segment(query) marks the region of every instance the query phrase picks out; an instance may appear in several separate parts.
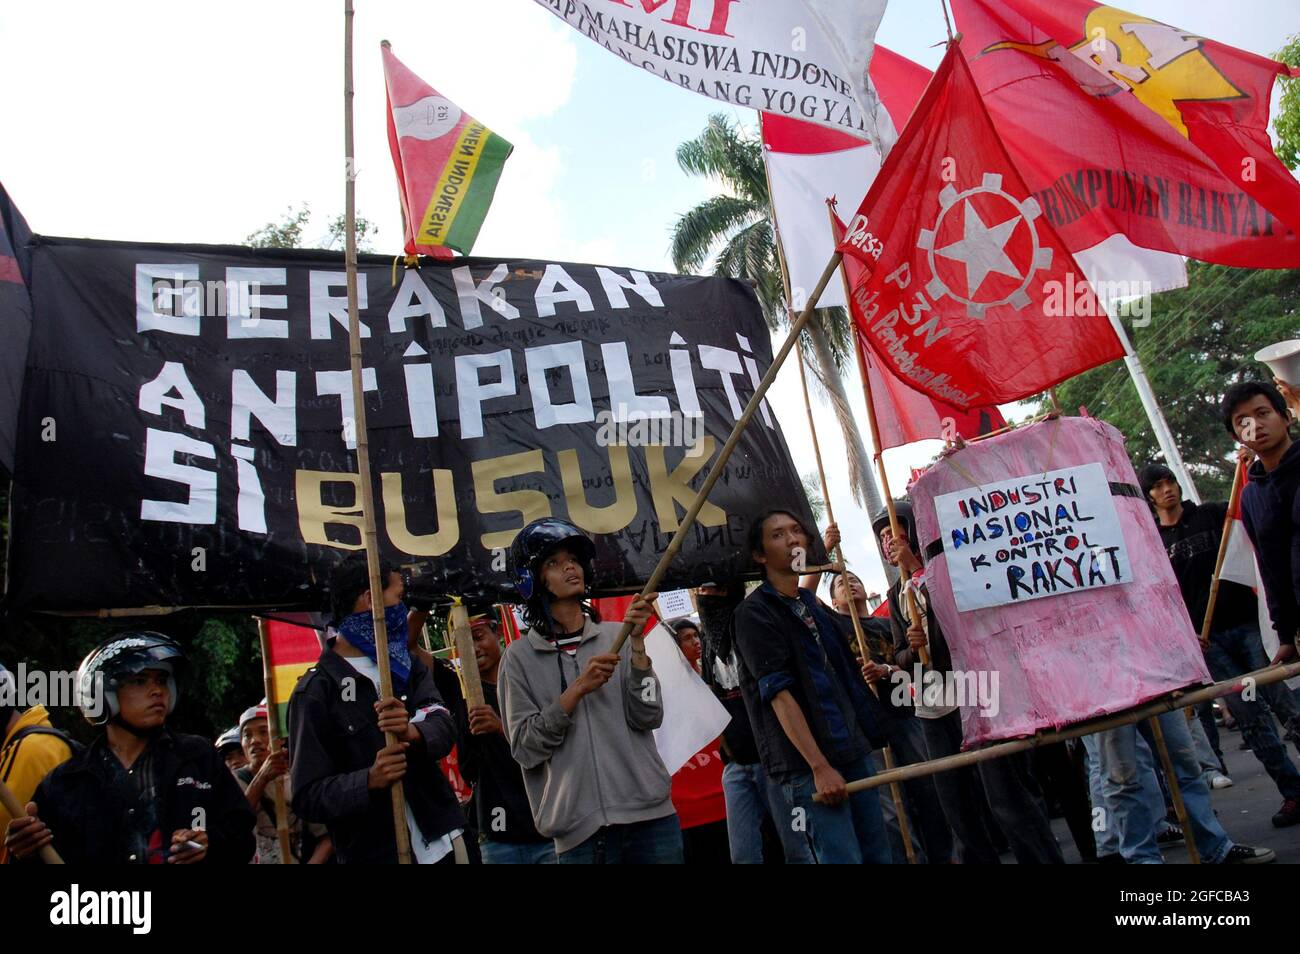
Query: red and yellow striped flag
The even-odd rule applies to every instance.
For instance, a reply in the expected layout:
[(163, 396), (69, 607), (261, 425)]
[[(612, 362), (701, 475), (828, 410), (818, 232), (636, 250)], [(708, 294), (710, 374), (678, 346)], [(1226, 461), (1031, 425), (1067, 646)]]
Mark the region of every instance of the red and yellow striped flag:
[(298, 625), (280, 620), (267, 620), (267, 658), (265, 663), (269, 668), (272, 675), (270, 687), (274, 694), (273, 700), (268, 698), (268, 703), (274, 703), (278, 714), (278, 728), (282, 736), (287, 736), (287, 712), (289, 699), (300, 677), (317, 662), (323, 649), (317, 630), (307, 625)]

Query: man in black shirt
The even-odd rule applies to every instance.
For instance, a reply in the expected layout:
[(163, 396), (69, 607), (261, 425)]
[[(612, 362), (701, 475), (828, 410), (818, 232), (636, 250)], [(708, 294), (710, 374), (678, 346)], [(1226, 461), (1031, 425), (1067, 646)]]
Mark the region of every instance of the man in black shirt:
[[(1144, 467), (1138, 479), (1153, 508), (1161, 534), (1195, 630), (1202, 631), (1228, 507), (1224, 501), (1199, 505), (1184, 499), (1174, 473), (1166, 466), (1154, 463)], [(1255, 594), (1242, 584), (1220, 579), (1208, 642), (1203, 644), (1207, 666), (1215, 680), (1225, 680), (1267, 667), (1270, 661), (1264, 651), (1258, 621), (1258, 608)], [(1258, 701), (1245, 699), (1243, 693), (1223, 697), (1245, 740), (1280, 790), (1284, 803), (1271, 820), (1277, 828), (1300, 823), (1300, 773), (1290, 758), (1269, 717)], [(1300, 712), (1289, 689), (1281, 682), (1256, 689), (1290, 731), (1300, 730)]]
[(534, 824), (521, 769), (511, 754), (501, 721), (496, 688), (501, 657), (500, 624), (491, 607), (485, 607), (471, 616), (475, 663), (479, 671), (485, 704), (470, 707), (459, 725), (459, 759), (462, 772), (475, 790), (472, 801), (477, 820), (481, 856), (484, 864), (555, 864), (556, 858), (553, 841), (539, 834)]

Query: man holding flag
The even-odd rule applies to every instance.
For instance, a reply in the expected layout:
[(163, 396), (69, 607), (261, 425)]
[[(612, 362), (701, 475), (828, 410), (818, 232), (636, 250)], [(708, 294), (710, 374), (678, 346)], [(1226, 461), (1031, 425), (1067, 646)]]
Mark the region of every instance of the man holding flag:
[[(1175, 475), (1167, 466), (1152, 463), (1139, 473), (1140, 486), (1152, 504), (1163, 540), (1194, 626), (1202, 628), (1210, 601), (1211, 587), (1229, 506), (1226, 502), (1196, 503), (1185, 501)], [(1220, 578), (1207, 642), (1203, 644), (1207, 666), (1215, 680), (1229, 680), (1268, 666), (1259, 630), (1257, 602), (1249, 587)], [(1226, 695), (1224, 700), (1241, 730), (1243, 741), (1249, 746), (1282, 793), (1283, 805), (1272, 818), (1274, 827), (1287, 827), (1300, 822), (1300, 776), (1261, 703), (1243, 692)], [(1300, 728), (1300, 712), (1289, 689), (1280, 682), (1257, 689), (1287, 728), (1295, 734)]]

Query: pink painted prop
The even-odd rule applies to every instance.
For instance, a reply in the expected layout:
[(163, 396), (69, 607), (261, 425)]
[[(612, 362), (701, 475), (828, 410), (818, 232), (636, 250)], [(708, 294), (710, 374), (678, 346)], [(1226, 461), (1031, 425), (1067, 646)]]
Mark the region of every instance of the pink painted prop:
[[(964, 747), (1026, 735), (1126, 709), (1176, 689), (1210, 681), (1196, 635), (1147, 503), (1133, 496), (1113, 496), (1135, 577), (1133, 582), (963, 613), (957, 612), (944, 554), (933, 558), (926, 567), (929, 595), (948, 642), (955, 670), (998, 672), (997, 714), (983, 717), (975, 704), (962, 707)], [(1100, 461), (1110, 482), (1138, 486), (1119, 431), (1092, 418), (1062, 418), (1034, 424), (969, 446), (928, 469), (910, 487), (922, 548), (940, 535), (933, 499), (938, 496), (983, 483)]]

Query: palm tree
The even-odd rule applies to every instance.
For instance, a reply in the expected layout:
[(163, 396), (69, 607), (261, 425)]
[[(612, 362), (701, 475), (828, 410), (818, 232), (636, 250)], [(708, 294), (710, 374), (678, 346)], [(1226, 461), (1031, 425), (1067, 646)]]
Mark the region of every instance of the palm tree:
[[(722, 114), (713, 114), (701, 135), (678, 146), (676, 159), (685, 173), (719, 180), (727, 191), (709, 198), (681, 216), (672, 231), (671, 254), (676, 269), (693, 273), (704, 267), (716, 246), (722, 245), (714, 260), (714, 272), (752, 283), (769, 326), (775, 329), (793, 324), (786, 306), (761, 142)], [(817, 309), (799, 346), (835, 412), (849, 452), (849, 483), (856, 500), (873, 516), (883, 507), (867, 453), (851, 411), (841, 376), (844, 365), (855, 358), (849, 320), (843, 308)]]

